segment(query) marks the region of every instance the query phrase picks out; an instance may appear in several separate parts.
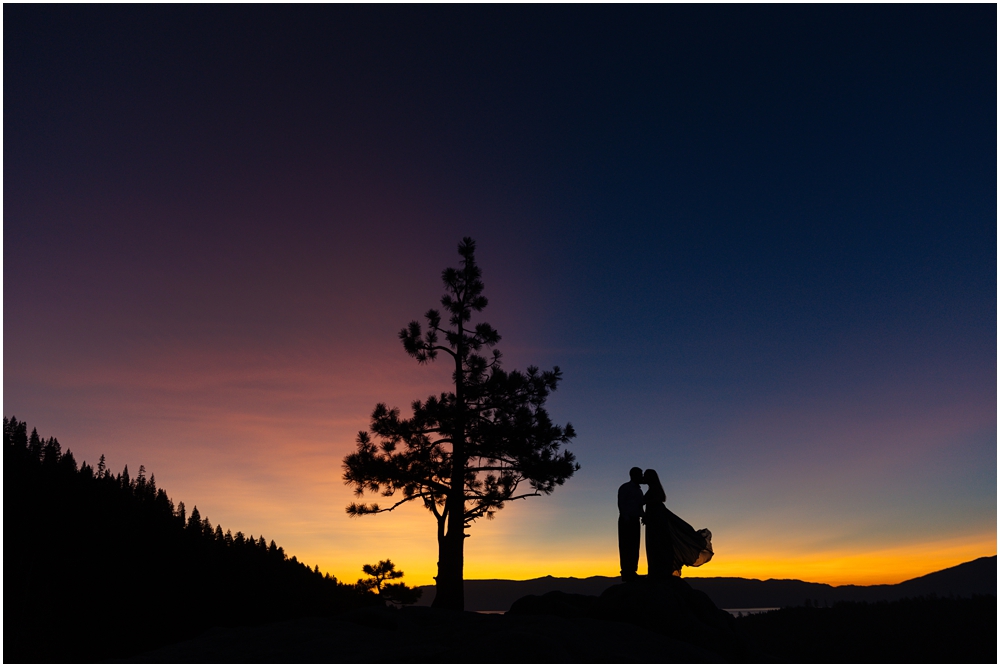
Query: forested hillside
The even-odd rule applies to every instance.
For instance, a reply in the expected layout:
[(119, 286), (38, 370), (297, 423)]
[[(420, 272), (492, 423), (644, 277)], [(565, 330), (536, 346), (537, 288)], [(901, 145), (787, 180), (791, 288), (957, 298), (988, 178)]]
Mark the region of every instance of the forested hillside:
[(113, 475), (101, 459), (95, 467), (85, 463), (79, 467), (71, 451), (64, 452), (56, 438), (44, 439), (15, 418), (4, 418), (5, 543), (4, 613), (5, 662), (70, 661), (106, 661), (193, 636), (210, 627), (254, 624), (299, 616), (328, 614), (367, 604), (381, 604), (374, 595), (365, 594), (286, 555), (273, 540), (231, 532), (201, 516), (196, 507), (188, 513), (183, 503), (175, 504), (141, 466), (133, 479), (127, 468)]

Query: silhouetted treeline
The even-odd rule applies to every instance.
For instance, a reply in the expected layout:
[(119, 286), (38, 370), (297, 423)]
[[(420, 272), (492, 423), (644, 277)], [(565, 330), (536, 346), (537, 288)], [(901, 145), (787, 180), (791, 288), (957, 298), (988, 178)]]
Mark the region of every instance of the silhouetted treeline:
[(829, 607), (810, 606), (792, 607), (736, 619), (738, 629), (751, 646), (769, 661), (793, 663), (997, 663), (996, 597), (977, 595), (970, 598), (924, 597), (887, 602), (838, 602)]
[(272, 540), (225, 531), (193, 508), (188, 514), (183, 503), (175, 504), (141, 466), (133, 479), (126, 466), (121, 474), (111, 474), (101, 458), (96, 468), (85, 463), (79, 468), (71, 451), (63, 452), (56, 438), (41, 439), (34, 429), (28, 436), (26, 423), (4, 417), (5, 522), (4, 527), (4, 662), (45, 662), (103, 661), (126, 656), (162, 644), (189, 638), (210, 627), (254, 624), (305, 615), (323, 615), (378, 602), (374, 595), (367, 595), (286, 555)]

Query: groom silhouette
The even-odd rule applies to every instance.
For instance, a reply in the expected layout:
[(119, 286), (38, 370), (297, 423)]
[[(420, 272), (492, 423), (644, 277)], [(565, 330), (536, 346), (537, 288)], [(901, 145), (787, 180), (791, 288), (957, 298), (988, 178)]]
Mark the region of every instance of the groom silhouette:
[(621, 574), (623, 581), (631, 581), (638, 578), (637, 572), (640, 548), (641, 528), (640, 520), (643, 515), (643, 493), (640, 485), (643, 480), (643, 470), (634, 466), (629, 472), (630, 480), (621, 486), (618, 491), (618, 506), (619, 510), (618, 529), (618, 537), (620, 557)]

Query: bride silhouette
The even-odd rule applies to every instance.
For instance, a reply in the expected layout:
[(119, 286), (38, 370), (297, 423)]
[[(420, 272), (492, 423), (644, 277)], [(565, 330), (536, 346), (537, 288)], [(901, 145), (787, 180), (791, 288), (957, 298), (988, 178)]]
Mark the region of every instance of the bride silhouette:
[(644, 472), (643, 482), (649, 486), (648, 491), (644, 494), (646, 534), (646, 552), (649, 578), (664, 578), (671, 575), (680, 576), (682, 566), (698, 567), (712, 559), (713, 553), (711, 542), (711, 534), (708, 529), (696, 530), (664, 506), (666, 494), (655, 470), (649, 469)]

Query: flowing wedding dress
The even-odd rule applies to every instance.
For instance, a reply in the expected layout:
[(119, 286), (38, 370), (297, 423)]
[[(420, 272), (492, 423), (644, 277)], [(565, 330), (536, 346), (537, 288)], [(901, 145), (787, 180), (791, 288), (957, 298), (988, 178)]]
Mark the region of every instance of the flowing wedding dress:
[(665, 503), (651, 498), (647, 492), (646, 497), (646, 552), (649, 578), (660, 578), (672, 575), (680, 576), (681, 566), (697, 567), (710, 561), (714, 554), (711, 542), (711, 532), (707, 529), (696, 530), (682, 519), (666, 508)]

